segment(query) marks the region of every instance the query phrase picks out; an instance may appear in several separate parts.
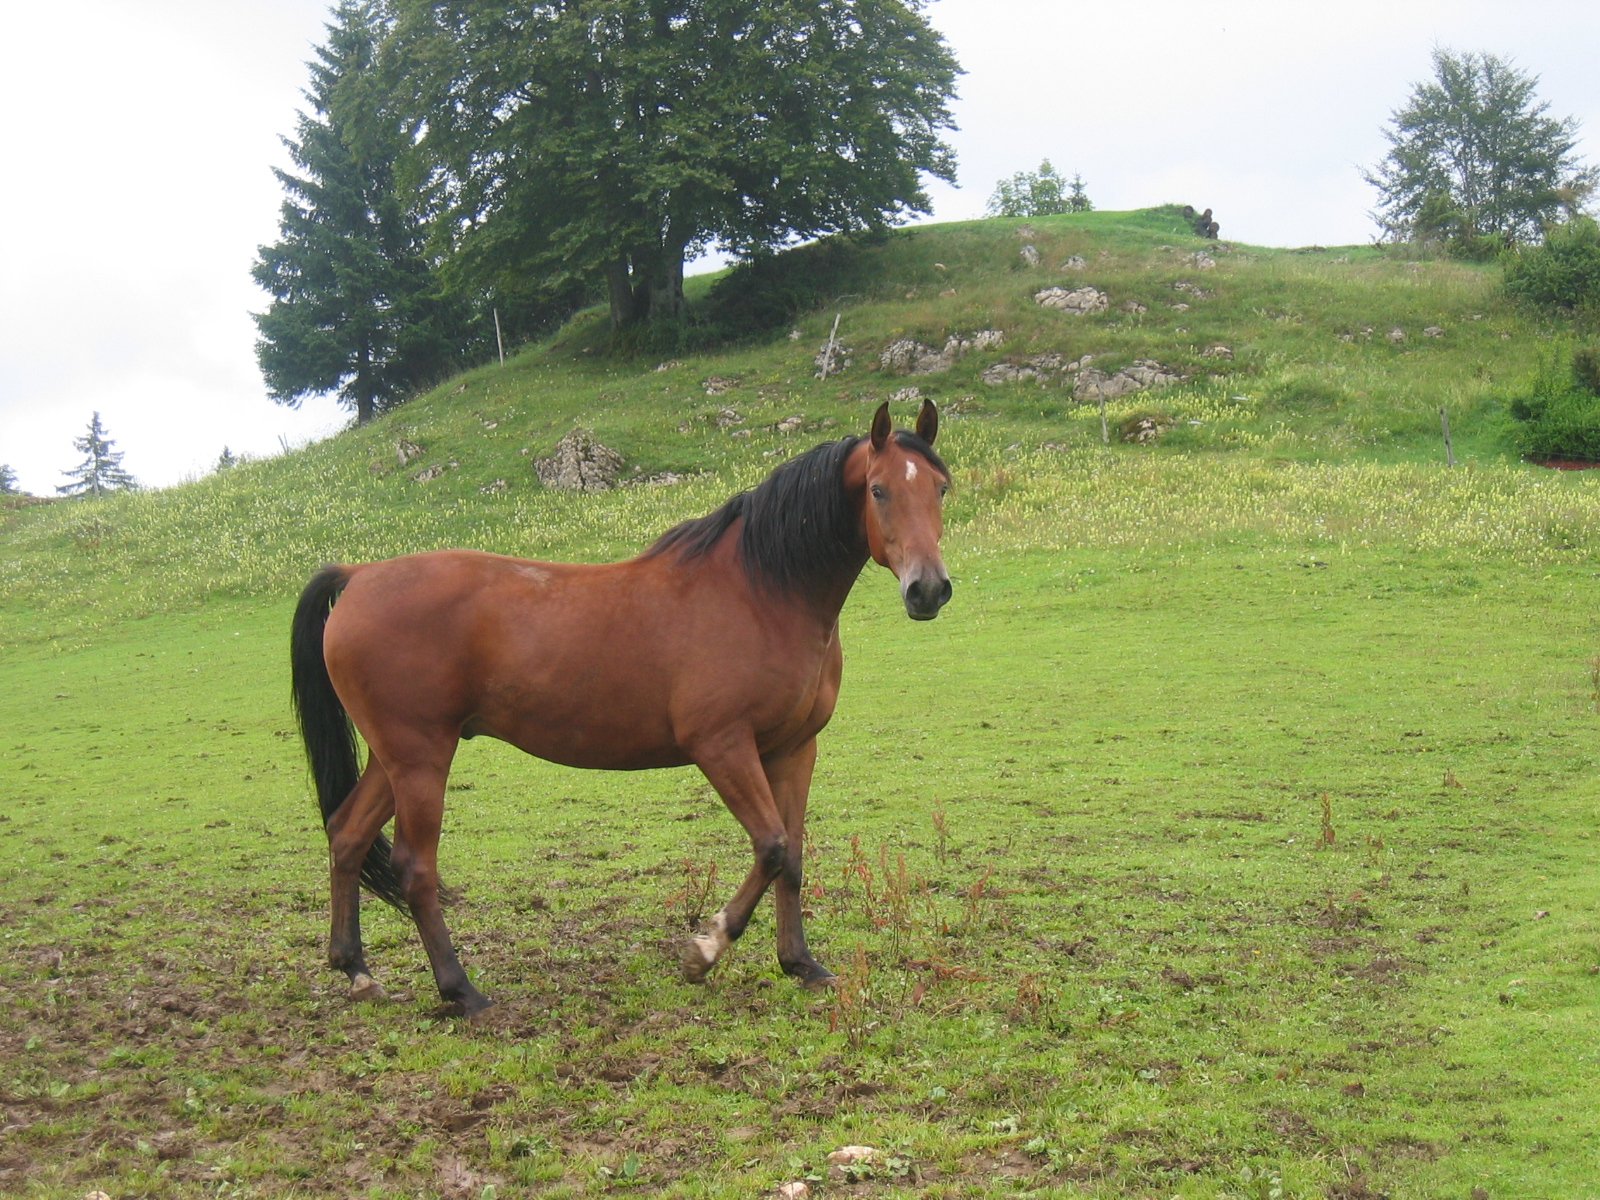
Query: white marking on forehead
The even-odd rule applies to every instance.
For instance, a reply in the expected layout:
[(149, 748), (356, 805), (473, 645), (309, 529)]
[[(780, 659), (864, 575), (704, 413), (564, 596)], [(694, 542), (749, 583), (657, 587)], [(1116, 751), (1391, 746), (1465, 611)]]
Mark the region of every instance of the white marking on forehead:
[(913, 481), (917, 476), (918, 472), (917, 463), (913, 460), (908, 460), (906, 464), (906, 473), (905, 477), (907, 481)]

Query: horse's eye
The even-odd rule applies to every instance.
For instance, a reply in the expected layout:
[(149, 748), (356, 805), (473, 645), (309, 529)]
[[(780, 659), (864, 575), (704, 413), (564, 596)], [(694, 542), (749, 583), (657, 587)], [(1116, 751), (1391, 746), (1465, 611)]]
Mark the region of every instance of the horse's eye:
[(880, 484), (873, 484), (871, 487), (871, 493), (874, 499), (881, 500), (886, 498), (886, 491)]

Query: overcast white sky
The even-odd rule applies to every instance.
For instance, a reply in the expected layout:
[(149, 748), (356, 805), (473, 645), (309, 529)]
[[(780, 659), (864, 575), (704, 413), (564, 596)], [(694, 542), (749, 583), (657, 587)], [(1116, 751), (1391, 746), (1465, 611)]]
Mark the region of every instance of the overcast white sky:
[[(135, 477), (157, 487), (208, 472), (224, 448), (259, 456), (337, 429), (345, 418), (331, 401), (307, 402), (298, 413), (268, 401), (255, 366), (252, 313), (266, 304), (248, 276), (258, 244), (274, 240), (281, 191), (269, 168), (286, 163), (278, 138), (292, 133), (313, 47), (324, 39), (326, 0), (80, 0), (10, 6), (0, 47), (0, 148), (6, 168), (0, 192), (0, 462), (12, 465), (24, 490), (50, 495), (80, 457), (71, 447), (97, 409)], [(960, 188), (934, 185), (935, 220), (979, 217), (996, 180), (1049, 159), (1064, 173), (1081, 172), (1097, 208), (1128, 209), (1178, 201), (1215, 209), (1224, 238), (1276, 246), (1370, 241), (1373, 195), (1359, 175), (1384, 155), (1383, 126), (1417, 83), (1431, 76), (1431, 48), (1498, 52), (1537, 77), (1552, 115), (1582, 122), (1581, 157), (1600, 162), (1600, 5), (1590, 0), (1358, 0), (1316, 5), (1284, 0), (932, 0), (928, 12), (966, 70), (956, 111)]]

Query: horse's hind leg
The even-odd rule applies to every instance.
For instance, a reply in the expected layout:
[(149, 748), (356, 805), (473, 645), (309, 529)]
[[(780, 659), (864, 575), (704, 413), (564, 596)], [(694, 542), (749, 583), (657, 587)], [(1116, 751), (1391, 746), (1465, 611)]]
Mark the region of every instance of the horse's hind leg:
[(326, 829), (330, 849), (331, 905), (330, 964), (349, 975), (352, 1000), (375, 1000), (384, 998), (384, 992), (367, 971), (360, 927), (360, 875), (364, 858), (394, 810), (394, 797), (386, 773), (373, 757), (352, 792), (328, 820)]
[(450, 753), (442, 755), (442, 765), (390, 767), (395, 799), (396, 831), (393, 860), (442, 998), (471, 1017), (492, 1003), (470, 982), (453, 947), (440, 904), (437, 858)]

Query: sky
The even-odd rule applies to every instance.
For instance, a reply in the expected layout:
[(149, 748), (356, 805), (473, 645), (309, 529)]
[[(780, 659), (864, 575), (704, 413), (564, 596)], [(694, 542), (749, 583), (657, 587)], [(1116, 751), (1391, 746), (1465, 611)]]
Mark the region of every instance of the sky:
[[(270, 401), (255, 362), (252, 314), (268, 304), (248, 274), (260, 245), (276, 240), (282, 190), (271, 168), (289, 166), (280, 138), (293, 133), (314, 48), (324, 40), (330, 4), (323, 0), (84, 0), (12, 6), (0, 52), (0, 160), (7, 166), (0, 190), (0, 454), (23, 490), (50, 496), (82, 457), (72, 446), (97, 410), (130, 472), (146, 486), (165, 486), (207, 474), (224, 450), (261, 457), (336, 432), (349, 418), (330, 398), (310, 398), (297, 411)], [(1064, 175), (1080, 174), (1097, 209), (1125, 210), (1172, 202), (1213, 208), (1224, 239), (1269, 246), (1365, 244), (1374, 238), (1374, 193), (1360, 174), (1383, 158), (1388, 118), (1431, 73), (1432, 49), (1496, 52), (1535, 77), (1552, 116), (1580, 121), (1579, 157), (1600, 163), (1600, 87), (1594, 86), (1600, 7), (1591, 0), (1392, 0), (1314, 4), (1285, 0), (930, 0), (925, 11), (965, 69), (955, 107), (958, 187), (931, 180), (932, 221), (978, 218), (997, 181), (1048, 159)]]

